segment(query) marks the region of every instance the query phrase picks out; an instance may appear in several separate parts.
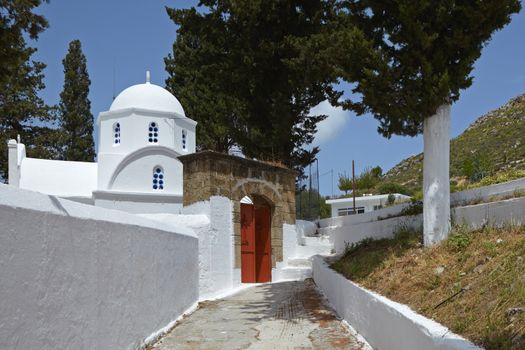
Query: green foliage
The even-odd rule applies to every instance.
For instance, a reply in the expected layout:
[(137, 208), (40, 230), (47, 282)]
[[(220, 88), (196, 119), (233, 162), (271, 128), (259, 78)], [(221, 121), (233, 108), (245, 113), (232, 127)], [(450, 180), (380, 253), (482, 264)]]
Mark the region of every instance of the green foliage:
[(413, 194), (412, 199), (415, 202), (424, 200), (423, 199), (423, 194), (422, 190), (419, 190), (417, 191)]
[[(350, 1), (342, 1), (344, 9), (341, 14), (342, 25), (352, 31), (357, 27), (362, 34), (342, 43), (339, 63), (344, 81), (355, 83), (352, 92), (359, 99), (346, 101), (344, 107), (353, 109), (358, 115), (370, 113), (380, 122), (378, 131), (387, 138), (395, 134), (412, 136), (421, 133), (423, 120), (434, 114), (440, 105), (452, 103), (458, 99), (461, 91), (472, 84), (472, 73), (474, 62), (479, 58), (482, 48), (490, 39), (494, 31), (501, 29), (511, 21), (511, 15), (521, 10), (520, 0), (452, 1), (443, 2), (404, 0), (382, 1)], [(349, 52), (360, 59), (349, 58)]]
[[(296, 192), (296, 213), (297, 219), (310, 220), (315, 220), (323, 217), (330, 217), (330, 206), (326, 204), (325, 200), (316, 189), (311, 189), (309, 190), (301, 190)], [(328, 210), (328, 216), (327, 215)]]
[(61, 130), (63, 137), (62, 141), (61, 154), (62, 159), (73, 161), (93, 161), (95, 156), (94, 142), (93, 137), (93, 116), (90, 110), (90, 102), (88, 98), (90, 82), (89, 76), (87, 71), (86, 58), (82, 51), (80, 40), (75, 40), (69, 43), (69, 49), (67, 54), (63, 60), (64, 72), (64, 85), (63, 90), (60, 94), (59, 114), (60, 118)]
[(327, 23), (334, 14), (334, 2), (325, 0), (300, 1), (296, 0), (245, 0), (233, 1), (205, 0), (199, 2), (199, 8), (181, 9), (167, 9), (168, 15), (178, 27), (172, 54), (165, 58), (166, 69), (169, 75), (165, 85), (182, 101), (188, 116), (199, 122), (199, 148), (226, 152), (234, 145), (238, 145), (246, 156), (259, 159), (276, 160), (299, 170), (312, 162), (319, 151), (318, 147), (307, 147), (313, 140), (318, 122), (324, 119), (325, 115), (310, 115), (310, 109), (326, 99), (334, 102), (341, 96), (331, 88), (336, 80), (336, 72), (331, 63), (334, 47), (329, 35)]
[(469, 189), (496, 184), (510, 181), (518, 179), (525, 177), (525, 170), (519, 170), (515, 169), (515, 170), (504, 171), (484, 178), (478, 183), (472, 184), (467, 187)]
[(356, 188), (364, 192), (370, 192), (378, 184), (381, 179), (382, 173), (382, 169), (378, 166), (374, 168), (367, 167), (363, 170), (356, 180)]
[[(478, 187), (525, 177), (525, 94), (511, 100), (503, 106), (482, 116), (474, 122), (462, 134), (451, 141), (450, 164), (450, 174), (452, 178), (460, 178), (464, 175), (463, 165), (467, 159), (472, 158), (472, 154), (480, 154), (489, 165), (490, 174), (477, 183), (457, 184), (457, 190)], [(402, 184), (411, 190), (419, 190), (422, 185), (422, 177), (423, 155), (419, 154), (402, 161), (385, 174), (384, 181), (395, 182)]]
[(393, 194), (397, 193), (402, 194), (409, 195), (411, 194), (409, 190), (404, 186), (397, 183), (391, 182), (381, 182), (376, 186), (376, 191), (380, 194)]
[(423, 213), (423, 202), (421, 201), (414, 201), (409, 205), (401, 210), (399, 216), (411, 216), (418, 215)]
[(456, 227), (452, 232), (449, 237), (446, 243), (449, 248), (454, 251), (461, 251), (468, 247), (471, 242), (471, 235), (468, 231), (466, 227)]
[(349, 190), (350, 192), (353, 188), (353, 183), (352, 179), (345, 174), (339, 174), (338, 185), (338, 187), (340, 191), (344, 191), (346, 196), (347, 195)]
[(331, 217), (331, 207), (330, 205), (326, 203), (326, 199), (325, 198), (321, 198), (320, 209), (320, 219), (329, 218)]
[(488, 158), (486, 154), (475, 154), (466, 158), (463, 162), (461, 170), (462, 170), (462, 175), (466, 177), (469, 181), (475, 182), (479, 181), (488, 175), (490, 170), (490, 163)]
[(20, 135), (26, 146), (27, 155), (31, 157), (39, 157), (52, 158), (56, 157), (55, 141), (58, 134), (50, 125), (54, 120), (55, 116), (52, 109), (38, 96), (38, 92), (45, 87), (43, 80), (43, 71), (45, 64), (32, 60), (32, 56), (37, 49), (26, 46), (26, 38), (37, 39), (39, 34), (49, 25), (43, 16), (33, 13), (34, 9), (43, 3), (39, 0), (23, 1), (16, 1), (0, 0), (0, 145), (0, 179), (7, 180), (7, 140)]
[(380, 179), (382, 177), (383, 173), (383, 171), (381, 167), (379, 166), (377, 166), (370, 169), (371, 176), (376, 179)]

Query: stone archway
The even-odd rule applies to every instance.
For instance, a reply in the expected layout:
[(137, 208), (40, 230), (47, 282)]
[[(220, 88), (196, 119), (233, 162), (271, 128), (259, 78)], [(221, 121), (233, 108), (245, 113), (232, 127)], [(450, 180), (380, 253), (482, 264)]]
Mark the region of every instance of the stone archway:
[(262, 162), (219, 153), (210, 151), (206, 151), (182, 156), (178, 159), (184, 164), (184, 187), (183, 202), (185, 206), (201, 201), (209, 200), (213, 196), (227, 197), (232, 201), (235, 268), (241, 268), (241, 207), (240, 202), (243, 197), (248, 196), (262, 200), (267, 203), (271, 209), (271, 261), (272, 267), (283, 260), (283, 224), (295, 225), (295, 180), (298, 172), (286, 168)]

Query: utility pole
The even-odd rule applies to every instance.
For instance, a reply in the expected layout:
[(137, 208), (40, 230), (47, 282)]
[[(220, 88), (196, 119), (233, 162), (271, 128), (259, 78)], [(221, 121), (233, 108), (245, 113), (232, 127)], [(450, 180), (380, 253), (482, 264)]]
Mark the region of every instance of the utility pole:
[(334, 196), (334, 182), (333, 173), (333, 169), (331, 169), (331, 179), (332, 195), (331, 197), (333, 200)]
[(356, 189), (355, 178), (355, 171), (354, 160), (352, 160), (352, 186), (353, 204), (353, 211), (354, 215), (357, 214), (356, 209), (356, 197), (355, 193)]
[(321, 205), (320, 183), (320, 177), (319, 172), (318, 159), (316, 159), (316, 165), (317, 183), (317, 206), (318, 211), (317, 214), (317, 219), (320, 219)]

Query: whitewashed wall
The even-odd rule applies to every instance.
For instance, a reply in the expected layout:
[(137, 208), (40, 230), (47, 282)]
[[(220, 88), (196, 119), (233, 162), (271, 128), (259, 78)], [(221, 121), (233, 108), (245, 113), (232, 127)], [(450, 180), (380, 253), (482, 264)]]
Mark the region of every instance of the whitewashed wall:
[(459, 192), (451, 193), (451, 205), (454, 206), (467, 204), (467, 202), (475, 200), (480, 200), (478, 201), (486, 200), (493, 196), (501, 196), (512, 195), (514, 191), (525, 190), (525, 178), (514, 180), (503, 183), (487, 186), (468, 190)]
[(179, 317), (198, 300), (198, 241), (189, 229), (175, 229), (171, 226), (125, 213), (81, 204), (0, 184), (0, 349), (137, 349), (146, 338)]
[(455, 224), (467, 226), (472, 229), (478, 229), (485, 226), (496, 227), (502, 227), (506, 225), (525, 225), (525, 197), (520, 197), (506, 200), (454, 208), (452, 210), (452, 219)]
[[(207, 219), (209, 224), (190, 224), (194, 227), (199, 239), (199, 297), (201, 300), (214, 298), (227, 292), (232, 290), (240, 285), (240, 270), (234, 268), (233, 215), (233, 209), (231, 200), (225, 197), (214, 196), (208, 201), (199, 202), (183, 208), (185, 216), (204, 215)], [(180, 220), (189, 220), (182, 217), (177, 218), (172, 215), (172, 222), (180, 222)]]
[(453, 333), (447, 328), (436, 322), (416, 313), (407, 306), (390, 300), (378, 294), (361, 287), (330, 268), (322, 257), (316, 256), (313, 262), (313, 277), (317, 286), (321, 289), (338, 315), (350, 324), (361, 334), (374, 349), (403, 350), (482, 350), (471, 342)]
[[(401, 225), (418, 230), (423, 226), (422, 215), (410, 216), (400, 216), (387, 219), (381, 219), (391, 215), (396, 215), (411, 204), (405, 203), (398, 205), (367, 213), (343, 217), (324, 219), (319, 221), (319, 232), (330, 236), (337, 254), (344, 252), (346, 245), (368, 238), (376, 239), (393, 237), (394, 233)], [(495, 226), (525, 224), (525, 197), (467, 206), (458, 206), (451, 209), (452, 224), (460, 224), (476, 229), (488, 225)], [(515, 191), (525, 189), (525, 178), (513, 181), (450, 194), (452, 205), (460, 205), (472, 200), (488, 200), (495, 196), (501, 196), (512, 195)]]
[(367, 238), (377, 239), (386, 238), (392, 238), (397, 230), (401, 227), (405, 227), (416, 230), (421, 230), (423, 222), (422, 219), (422, 215), (417, 215), (413, 216), (396, 217), (383, 220), (361, 223), (347, 226), (335, 227), (327, 230), (333, 243), (336, 254), (340, 254), (344, 252), (347, 244), (355, 243)]

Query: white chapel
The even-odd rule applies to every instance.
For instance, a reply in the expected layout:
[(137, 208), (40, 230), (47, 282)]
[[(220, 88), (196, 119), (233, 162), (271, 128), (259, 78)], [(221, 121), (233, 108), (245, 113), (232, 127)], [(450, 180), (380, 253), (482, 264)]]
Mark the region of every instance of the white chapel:
[(9, 183), (20, 188), (32, 190), (102, 207), (122, 210), (134, 213), (180, 213), (182, 206), (183, 184), (183, 166), (177, 157), (195, 152), (196, 138), (195, 134), (196, 122), (186, 117), (182, 106), (175, 96), (165, 89), (151, 83), (148, 71), (145, 83), (131, 86), (123, 91), (115, 98), (108, 111), (100, 113), (96, 122), (99, 131), (98, 138), (97, 162), (79, 162), (38, 159), (25, 157), (25, 145), (16, 140), (9, 140)]

